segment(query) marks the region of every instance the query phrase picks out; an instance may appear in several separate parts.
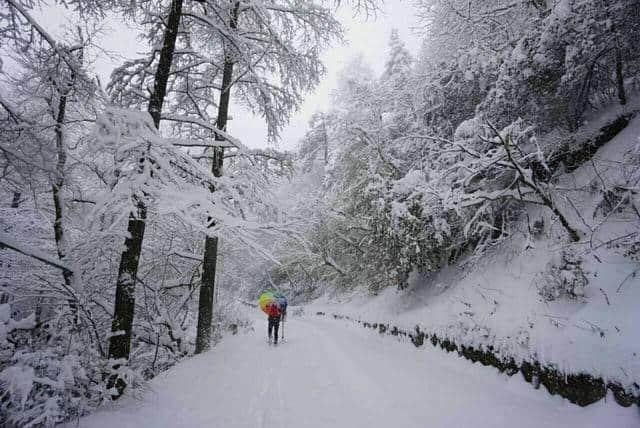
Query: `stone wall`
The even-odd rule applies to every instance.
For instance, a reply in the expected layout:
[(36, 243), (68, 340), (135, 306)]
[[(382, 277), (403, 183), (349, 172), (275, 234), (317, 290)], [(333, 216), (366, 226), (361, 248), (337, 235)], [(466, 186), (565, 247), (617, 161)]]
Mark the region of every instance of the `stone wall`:
[[(512, 358), (505, 360), (494, 353), (492, 347), (485, 350), (457, 344), (450, 339), (425, 332), (417, 325), (413, 331), (407, 331), (389, 324), (379, 323), (372, 323), (337, 314), (329, 315), (337, 320), (346, 320), (360, 325), (365, 328), (375, 331), (382, 335), (389, 335), (407, 339), (416, 347), (430, 344), (435, 347), (439, 347), (447, 352), (454, 352), (471, 361), (494, 367), (510, 376), (521, 372), (525, 380), (533, 385), (537, 390), (541, 384), (553, 395), (557, 394), (580, 406), (586, 406), (600, 400), (606, 396), (608, 390), (612, 391), (615, 401), (620, 405), (626, 407), (635, 404), (640, 407), (640, 395), (635, 396), (619, 385), (611, 382), (606, 382), (602, 379), (587, 373), (564, 373), (552, 366), (544, 366), (536, 361), (525, 361), (519, 364)], [(325, 312), (317, 312), (316, 316), (326, 316)], [(635, 384), (636, 389), (640, 391), (640, 385)]]

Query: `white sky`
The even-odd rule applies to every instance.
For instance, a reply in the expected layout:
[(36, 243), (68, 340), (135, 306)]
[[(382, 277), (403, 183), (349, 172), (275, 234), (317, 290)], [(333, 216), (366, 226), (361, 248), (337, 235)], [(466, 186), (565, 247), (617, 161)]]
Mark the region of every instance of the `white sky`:
[[(361, 53), (377, 75), (382, 73), (387, 56), (387, 46), (392, 28), (397, 28), (402, 39), (411, 53), (417, 54), (421, 39), (411, 32), (410, 28), (414, 23), (414, 12), (412, 0), (387, 0), (382, 6), (381, 12), (375, 17), (371, 17), (367, 20), (362, 16), (353, 17), (353, 11), (345, 7), (338, 11), (338, 18), (345, 28), (346, 45), (333, 47), (322, 54), (322, 60), (328, 70), (326, 76), (313, 93), (307, 95), (300, 111), (292, 116), (289, 126), (282, 133), (282, 140), (279, 145), (280, 149), (293, 150), (297, 143), (305, 134), (309, 118), (315, 111), (327, 109), (330, 105), (330, 95), (337, 82), (337, 75), (349, 59)], [(243, 120), (238, 112), (231, 112), (234, 118), (228, 125), (228, 131), (252, 148), (266, 145), (266, 128), (259, 118)]]
[[(374, 17), (354, 16), (353, 11), (343, 6), (336, 15), (345, 28), (346, 44), (333, 47), (324, 52), (322, 59), (327, 69), (327, 74), (314, 92), (307, 95), (301, 110), (293, 115), (289, 125), (283, 130), (278, 148), (289, 150), (295, 149), (297, 143), (307, 130), (307, 122), (313, 112), (327, 109), (330, 105), (330, 93), (335, 88), (338, 73), (349, 59), (360, 53), (376, 74), (381, 74), (388, 54), (387, 47), (391, 29), (397, 28), (409, 51), (416, 55), (421, 40), (411, 32), (410, 28), (414, 23), (414, 10), (411, 0), (387, 0), (381, 7), (380, 12)], [(121, 57), (114, 59), (105, 54), (96, 55), (95, 69), (105, 85), (113, 68), (121, 63), (123, 59), (137, 57), (136, 53), (144, 51), (146, 46), (135, 39), (135, 32), (127, 28), (121, 21), (109, 20), (104, 23), (106, 33), (97, 44)], [(233, 102), (229, 112), (234, 119), (228, 123), (228, 131), (248, 146), (254, 148), (267, 146), (266, 127), (261, 119), (234, 106)], [(58, 35), (65, 21), (63, 8), (48, 8), (37, 17), (46, 29)]]

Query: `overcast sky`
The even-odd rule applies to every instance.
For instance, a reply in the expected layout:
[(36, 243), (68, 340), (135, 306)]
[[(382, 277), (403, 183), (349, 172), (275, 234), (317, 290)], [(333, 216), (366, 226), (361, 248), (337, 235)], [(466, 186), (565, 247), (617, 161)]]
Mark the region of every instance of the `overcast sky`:
[[(330, 94), (336, 84), (337, 75), (350, 58), (360, 53), (378, 75), (382, 72), (388, 53), (387, 47), (391, 29), (397, 28), (408, 49), (414, 54), (418, 51), (420, 40), (410, 29), (414, 22), (414, 11), (411, 0), (386, 0), (378, 14), (374, 17), (354, 16), (353, 11), (346, 7), (339, 9), (338, 18), (345, 28), (346, 44), (333, 47), (324, 52), (322, 59), (327, 68), (327, 74), (314, 92), (307, 95), (301, 110), (293, 115), (289, 124), (281, 134), (282, 138), (278, 148), (292, 151), (306, 131), (308, 119), (316, 110), (326, 110), (330, 105)], [(108, 50), (117, 54), (120, 58), (115, 59), (103, 54), (96, 54), (95, 61), (96, 71), (105, 85), (113, 68), (121, 63), (123, 59), (137, 57), (136, 53), (144, 51), (146, 46), (135, 39), (135, 32), (117, 20), (109, 20), (104, 23), (105, 32), (98, 44)], [(228, 125), (228, 131), (251, 148), (267, 147), (266, 128), (261, 119), (237, 108), (232, 104), (230, 113), (233, 119)], [(64, 8), (58, 7), (45, 9), (39, 17), (46, 29), (59, 36), (61, 26), (65, 22)]]
[[(420, 39), (412, 33), (409, 27), (414, 24), (414, 9), (410, 0), (386, 0), (381, 12), (375, 18), (371, 17), (367, 20), (361, 16), (353, 17), (353, 11), (343, 7), (338, 13), (338, 18), (345, 27), (346, 45), (333, 47), (322, 54), (322, 59), (327, 68), (327, 74), (315, 91), (305, 97), (305, 102), (300, 111), (292, 116), (290, 125), (283, 131), (279, 149), (293, 150), (297, 143), (307, 130), (307, 122), (313, 112), (327, 109), (330, 105), (330, 94), (336, 85), (337, 75), (349, 59), (361, 53), (377, 75), (383, 71), (388, 52), (387, 47), (392, 28), (397, 28), (409, 51), (416, 55), (420, 44)], [(266, 127), (258, 117), (243, 121), (238, 113), (232, 112), (234, 119), (228, 126), (228, 131), (251, 147), (266, 146)]]

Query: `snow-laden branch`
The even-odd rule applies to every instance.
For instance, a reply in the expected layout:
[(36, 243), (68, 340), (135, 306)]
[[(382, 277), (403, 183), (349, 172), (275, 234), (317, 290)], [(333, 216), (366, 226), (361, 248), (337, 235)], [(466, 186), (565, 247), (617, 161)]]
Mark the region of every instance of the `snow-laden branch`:
[(219, 141), (203, 142), (183, 139), (177, 138), (166, 138), (165, 140), (169, 143), (175, 146), (184, 147), (203, 147), (212, 148), (216, 147), (225, 148), (236, 148), (237, 146), (233, 144), (228, 141)]
[(188, 123), (196, 125), (201, 127), (213, 133), (226, 140), (232, 146), (223, 146), (226, 147), (232, 147), (243, 148), (244, 146), (240, 140), (232, 136), (226, 132), (218, 129), (216, 126), (194, 117), (184, 116), (173, 114), (163, 114), (161, 118), (163, 120), (184, 123)]
[(48, 265), (72, 274), (72, 269), (64, 264), (59, 260), (44, 253), (39, 250), (27, 247), (18, 243), (15, 239), (0, 231), (0, 244), (15, 251), (36, 259)]
[(19, 13), (50, 46), (76, 75), (80, 76), (84, 76), (84, 74), (81, 67), (74, 58), (69, 55), (65, 50), (61, 49), (58, 43), (53, 38), (21, 4), (13, 0), (6, 0), (9, 5)]
[[(92, 218), (113, 218), (112, 214), (133, 212), (139, 194), (144, 196), (145, 204), (148, 208), (148, 218), (154, 215), (165, 217), (175, 216), (198, 232), (210, 236), (221, 236), (241, 243), (267, 258), (273, 259), (268, 250), (259, 244), (259, 236), (267, 235), (296, 235), (295, 225), (284, 222), (279, 208), (273, 201), (264, 169), (253, 165), (249, 156), (240, 156), (234, 164), (236, 168), (232, 174), (217, 177), (183, 150), (178, 149), (171, 139), (164, 139), (158, 134), (148, 113), (110, 108), (98, 119), (95, 134), (97, 143), (92, 149), (104, 155), (112, 155), (114, 159), (112, 176), (117, 177), (116, 181), (104, 195), (96, 197)], [(143, 152), (148, 161), (141, 166), (139, 160)], [(122, 217), (115, 217), (113, 225)], [(279, 221), (270, 222), (270, 218)]]

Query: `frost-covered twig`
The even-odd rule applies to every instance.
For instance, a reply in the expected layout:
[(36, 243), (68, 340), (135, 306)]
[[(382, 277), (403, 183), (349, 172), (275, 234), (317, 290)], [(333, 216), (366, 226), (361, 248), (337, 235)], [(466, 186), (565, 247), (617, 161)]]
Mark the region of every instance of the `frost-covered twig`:
[(616, 293), (618, 293), (621, 291), (622, 287), (627, 280), (632, 277), (636, 278), (635, 277), (636, 275), (640, 270), (640, 268), (639, 268), (637, 269), (636, 269), (626, 276), (624, 280), (619, 284), (616, 290)]

